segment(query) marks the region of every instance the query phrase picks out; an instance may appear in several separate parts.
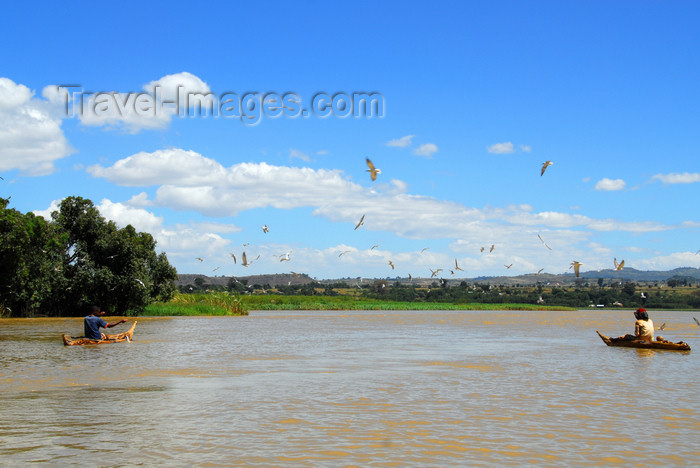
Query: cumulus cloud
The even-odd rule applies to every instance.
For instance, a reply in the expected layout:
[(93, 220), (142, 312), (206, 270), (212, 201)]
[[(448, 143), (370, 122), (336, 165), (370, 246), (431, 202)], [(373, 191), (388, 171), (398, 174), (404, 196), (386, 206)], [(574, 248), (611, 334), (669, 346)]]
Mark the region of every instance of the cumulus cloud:
[(198, 77), (188, 72), (182, 72), (164, 76), (143, 86), (143, 92), (121, 92), (111, 91), (95, 93), (84, 100), (82, 110), (76, 102), (71, 104), (74, 108), (79, 107), (77, 112), (82, 124), (90, 126), (103, 126), (120, 129), (133, 133), (146, 129), (157, 129), (166, 128), (170, 123), (173, 116), (193, 108), (209, 109), (211, 105), (218, 106), (217, 100), (206, 83)]
[(497, 143), (487, 147), (487, 152), (495, 154), (507, 154), (512, 153), (515, 151), (513, 143), (509, 142), (505, 142), (501, 143)]
[(684, 173), (677, 173), (661, 174), (657, 174), (652, 177), (653, 180), (658, 180), (665, 184), (682, 184), (695, 183), (700, 182), (700, 173), (690, 173), (686, 172)]
[(625, 181), (621, 179), (614, 179), (604, 178), (597, 182), (594, 188), (600, 191), (615, 191), (624, 189), (626, 185)]
[(432, 157), (432, 155), (438, 151), (438, 146), (433, 143), (428, 143), (421, 145), (413, 151), (413, 154), (430, 158)]
[[(687, 227), (682, 225), (671, 226), (647, 221), (632, 222), (593, 218), (579, 214), (536, 210), (526, 204), (497, 207), (474, 208), (459, 203), (408, 193), (406, 183), (393, 178), (389, 183), (368, 188), (353, 182), (340, 171), (275, 166), (264, 163), (240, 163), (227, 167), (196, 152), (174, 148), (134, 154), (106, 167), (97, 165), (89, 168), (90, 173), (119, 185), (156, 187), (151, 198), (143, 191), (122, 204), (103, 199), (99, 206), (102, 214), (118, 223), (132, 223), (138, 229), (150, 232), (171, 259), (181, 259), (190, 271), (200, 269), (204, 273), (218, 264), (199, 265), (193, 259), (198, 256), (221, 259), (227, 258), (233, 243), (227, 236), (242, 229), (232, 224), (211, 222), (164, 226), (162, 218), (154, 213), (164, 210), (188, 211), (221, 218), (237, 215), (244, 211), (270, 207), (282, 210), (312, 208), (312, 215), (336, 223), (347, 223), (349, 233), (361, 215), (365, 215), (364, 231), (390, 233), (399, 237), (404, 245), (420, 241), (420, 248), (408, 249), (383, 242), (380, 248), (371, 250), (369, 245), (342, 245), (343, 249), (352, 251), (338, 260), (339, 248), (297, 245), (284, 246), (261, 243), (248, 247), (248, 258), (263, 255), (246, 273), (295, 270), (334, 275), (341, 260), (343, 275), (421, 274), (420, 270), (454, 263), (453, 255), (439, 251), (418, 253), (428, 239), (446, 239), (451, 241), (450, 249), (460, 256), (460, 265), (480, 274), (501, 274), (504, 264), (516, 263), (508, 274), (535, 272), (542, 268), (551, 273), (565, 273), (572, 259), (582, 261), (588, 269), (608, 268), (607, 261), (613, 253), (591, 241), (594, 236), (611, 231), (643, 233)], [(280, 265), (276, 256), (294, 249), (294, 264)], [(497, 247), (488, 257), (480, 253), (479, 247), (496, 243)], [(536, 235), (540, 233), (554, 250), (546, 249)], [(388, 272), (387, 260), (392, 260), (398, 269)], [(220, 274), (235, 274), (223, 268)]]
[(0, 77), (0, 171), (19, 170), (24, 174), (32, 176), (48, 175), (55, 171), (55, 162), (73, 152), (65, 137), (61, 128), (62, 122), (60, 99), (54, 88), (45, 88), (43, 95), (46, 99), (34, 98), (34, 92), (22, 84), (18, 84), (7, 78)]
[[(181, 72), (176, 74), (166, 75), (157, 80), (151, 82), (143, 86), (144, 90), (153, 94), (158, 86), (162, 94), (162, 101), (169, 102), (174, 102), (184, 94), (181, 93), (190, 93), (194, 94), (205, 95), (211, 92), (209, 86), (200, 78), (188, 72)], [(194, 106), (196, 102), (189, 102), (190, 106)]]
[(140, 152), (116, 162), (113, 166), (106, 168), (99, 165), (94, 165), (87, 168), (87, 172), (96, 177), (104, 178), (122, 186), (150, 186), (162, 184), (173, 184), (179, 186), (217, 185), (224, 183), (227, 175), (226, 169), (214, 160), (206, 158), (195, 152), (179, 149), (165, 149), (150, 153)]
[(94, 176), (104, 178), (118, 185), (131, 186), (158, 186), (152, 201), (141, 193), (133, 201), (140, 206), (153, 205), (181, 211), (195, 211), (202, 214), (219, 217), (234, 216), (245, 210), (270, 207), (281, 209), (308, 207), (314, 208), (313, 214), (338, 222), (355, 223), (360, 215), (365, 214), (372, 220), (367, 229), (391, 232), (407, 238), (460, 238), (471, 230), (501, 232), (504, 225), (520, 227), (547, 227), (561, 229), (589, 229), (595, 231), (643, 232), (667, 230), (674, 227), (652, 222), (627, 222), (610, 219), (595, 219), (583, 215), (548, 211), (536, 212), (528, 205), (516, 205), (499, 208), (490, 207), (482, 209), (473, 208), (458, 203), (407, 193), (407, 185), (403, 181), (393, 180), (383, 188), (376, 187), (371, 191), (345, 177), (341, 171), (277, 166), (261, 163), (241, 163), (227, 167), (196, 152), (179, 149), (167, 149), (149, 153), (141, 152), (118, 161), (110, 167), (92, 166), (87, 170)]
[(386, 143), (386, 146), (395, 147), (400, 147), (402, 148), (410, 146), (415, 135), (407, 135), (397, 139), (393, 139)]
[[(108, 199), (102, 199), (96, 207), (104, 218), (115, 223), (120, 229), (131, 224), (138, 232), (148, 232), (155, 238), (158, 251), (167, 251), (169, 256), (194, 258), (198, 256), (217, 253), (221, 256), (221, 251), (229, 246), (231, 241), (220, 235), (241, 231), (240, 227), (232, 224), (209, 222), (169, 225), (164, 225), (164, 218), (142, 208), (126, 203), (114, 202)], [(47, 209), (32, 211), (35, 215), (44, 217), (47, 221), (51, 219), (51, 213), (58, 210), (62, 200), (54, 200)]]

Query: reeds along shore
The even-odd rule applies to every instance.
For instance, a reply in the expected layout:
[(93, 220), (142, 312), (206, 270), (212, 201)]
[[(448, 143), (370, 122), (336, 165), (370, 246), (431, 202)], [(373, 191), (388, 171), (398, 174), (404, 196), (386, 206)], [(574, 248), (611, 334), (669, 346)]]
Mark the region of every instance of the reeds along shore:
[(178, 294), (171, 302), (151, 304), (147, 307), (144, 315), (159, 316), (215, 315), (247, 315), (249, 310), (575, 310), (575, 308), (526, 304), (505, 303), (491, 304), (475, 303), (419, 302), (393, 301), (345, 296), (305, 296), (257, 295), (235, 296), (225, 293), (212, 292), (205, 294)]

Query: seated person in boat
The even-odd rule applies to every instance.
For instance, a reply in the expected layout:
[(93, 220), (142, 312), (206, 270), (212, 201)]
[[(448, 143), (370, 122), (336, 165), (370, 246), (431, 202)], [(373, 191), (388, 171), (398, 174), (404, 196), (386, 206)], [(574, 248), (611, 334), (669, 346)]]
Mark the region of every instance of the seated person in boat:
[(101, 318), (106, 313), (97, 306), (92, 306), (90, 315), (86, 316), (84, 320), (84, 334), (85, 338), (96, 340), (102, 340), (106, 339), (106, 336), (100, 332), (100, 328), (110, 328), (125, 322), (128, 320), (124, 319), (110, 324)]
[(633, 340), (654, 341), (654, 326), (652, 321), (649, 317), (647, 311), (643, 308), (639, 308), (634, 313), (635, 318), (637, 319), (635, 323), (635, 331), (634, 335), (629, 334), (617, 339), (629, 340)]

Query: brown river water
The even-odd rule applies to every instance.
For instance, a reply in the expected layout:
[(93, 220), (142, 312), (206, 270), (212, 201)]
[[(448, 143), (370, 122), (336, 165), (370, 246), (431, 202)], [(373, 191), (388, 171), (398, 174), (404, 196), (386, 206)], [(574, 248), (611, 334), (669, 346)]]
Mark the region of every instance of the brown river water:
[[(99, 346), (64, 347), (60, 334), (82, 335), (82, 319), (0, 319), (0, 466), (23, 466), (32, 462), (51, 465), (128, 466), (481, 466), (700, 465), (700, 331), (691, 312), (649, 311), (657, 327), (666, 321), (663, 337), (691, 344), (691, 352), (661, 351), (606, 347), (594, 331), (615, 336), (633, 331), (634, 319), (631, 311), (593, 309), (574, 312), (497, 311), (254, 311), (246, 317), (139, 318), (133, 341)], [(110, 329), (110, 333), (126, 330), (128, 323)]]

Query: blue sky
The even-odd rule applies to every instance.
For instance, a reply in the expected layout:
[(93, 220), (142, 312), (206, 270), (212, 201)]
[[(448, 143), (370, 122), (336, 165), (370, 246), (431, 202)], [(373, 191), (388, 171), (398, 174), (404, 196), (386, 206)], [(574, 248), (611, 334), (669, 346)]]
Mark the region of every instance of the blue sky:
[[(296, 271), (318, 278), (423, 276), (440, 267), (445, 278), (567, 272), (572, 261), (582, 262), (582, 271), (612, 268), (614, 257), (641, 271), (700, 265), (697, 202), (700, 192), (699, 65), (698, 56), (700, 6), (695, 2), (574, 1), (570, 2), (373, 2), (369, 3), (304, 2), (211, 3), (197, 7), (185, 2), (120, 3), (119, 7), (95, 6), (91, 3), (21, 2), (3, 7), (0, 59), (0, 197), (12, 196), (10, 207), (47, 216), (66, 195), (92, 199), (106, 218), (151, 233), (180, 274), (241, 275)], [(179, 88), (182, 93), (208, 95), (216, 105), (233, 96), (262, 110), (262, 95), (297, 96), (299, 109), (310, 109), (314, 95), (375, 94), (383, 115), (344, 116), (339, 106), (327, 115), (289, 113), (274, 117), (263, 113), (254, 125), (234, 116), (235, 109), (215, 117), (165, 103)], [(370, 158), (382, 172), (371, 181), (364, 158)], [(252, 265), (240, 266), (244, 250)], [(141, 110), (132, 105), (141, 94)], [(544, 161), (554, 162), (540, 175)], [(364, 225), (353, 229), (364, 214)], [(289, 251), (289, 261), (278, 260)]]

